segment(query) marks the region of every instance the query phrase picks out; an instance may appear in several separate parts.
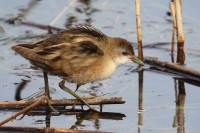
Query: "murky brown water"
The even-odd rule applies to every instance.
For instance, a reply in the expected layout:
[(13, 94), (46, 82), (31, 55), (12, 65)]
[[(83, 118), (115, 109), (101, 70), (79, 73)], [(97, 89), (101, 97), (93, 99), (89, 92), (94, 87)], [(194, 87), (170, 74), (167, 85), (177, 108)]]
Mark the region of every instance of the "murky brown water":
[[(115, 132), (138, 132), (142, 133), (151, 132), (167, 132), (187, 132), (191, 133), (198, 132), (200, 129), (198, 125), (200, 118), (199, 114), (200, 110), (200, 96), (199, 82), (190, 82), (183, 79), (178, 75), (169, 74), (150, 70), (148, 65), (144, 66), (144, 73), (130, 72), (137, 67), (134, 63), (121, 67), (108, 79), (94, 84), (88, 84), (80, 88), (78, 92), (81, 95), (86, 96), (90, 94), (107, 97), (121, 96), (127, 103), (120, 105), (104, 105), (102, 113), (92, 113), (85, 112), (74, 115), (68, 115), (64, 114), (58, 115), (41, 112), (29, 113), (23, 119), (10, 122), (5, 125), (10, 126), (22, 126), (44, 127), (48, 126), (52, 127), (102, 131)], [(33, 69), (28, 61), (13, 52), (10, 47), (18, 43), (34, 41), (41, 38), (34, 35), (45, 35), (47, 31), (23, 25), (9, 25), (0, 20), (0, 74), (0, 101), (16, 101), (16, 89), (23, 81), (26, 85), (17, 99), (25, 98), (43, 89), (44, 84), (41, 72)], [(105, 33), (111, 36), (118, 36), (126, 38), (136, 46), (136, 34), (134, 8), (134, 2), (130, 0), (126, 1), (104, 0), (87, 1), (81, 0), (68, 8), (67, 13), (54, 25), (61, 28), (75, 24), (91, 24)], [(168, 1), (153, 1), (143, 0), (141, 3), (141, 14), (143, 41), (145, 46), (143, 55), (159, 57), (160, 60), (171, 61), (170, 52), (171, 32), (172, 26), (169, 20), (171, 18), (165, 15), (168, 10)], [(198, 70), (200, 68), (199, 35), (200, 28), (199, 23), (198, 7), (194, 0), (190, 1), (183, 1), (183, 22), (185, 37), (186, 61), (186, 65)], [(70, 2), (65, 0), (55, 1), (43, 0), (36, 3), (25, 16), (25, 21), (31, 21), (43, 24), (50, 24), (57, 14)], [(16, 15), (21, 11), (19, 9), (26, 8), (30, 1), (25, 0), (17, 1), (7, 0), (5, 1), (0, 1), (0, 18), (6, 19)], [(51, 95), (53, 99), (72, 98), (70, 95), (62, 91), (57, 85), (61, 79), (57, 77), (50, 76), (49, 80), (51, 88)], [(15, 113), (13, 111), (0, 111), (0, 121)], [(67, 84), (70, 88), (75, 89), (75, 85), (71, 84)], [(98, 85), (103, 84), (95, 88), (91, 87)], [(94, 108), (99, 109), (98, 105)], [(140, 82), (143, 76), (143, 82)]]

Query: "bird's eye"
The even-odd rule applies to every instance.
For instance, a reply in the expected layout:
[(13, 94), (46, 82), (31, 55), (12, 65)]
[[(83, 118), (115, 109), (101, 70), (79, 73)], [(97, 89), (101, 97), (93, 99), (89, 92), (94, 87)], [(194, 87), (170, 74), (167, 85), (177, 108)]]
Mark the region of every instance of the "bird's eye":
[(123, 51), (122, 54), (123, 55), (127, 56), (128, 54), (129, 56), (129, 53), (125, 51)]

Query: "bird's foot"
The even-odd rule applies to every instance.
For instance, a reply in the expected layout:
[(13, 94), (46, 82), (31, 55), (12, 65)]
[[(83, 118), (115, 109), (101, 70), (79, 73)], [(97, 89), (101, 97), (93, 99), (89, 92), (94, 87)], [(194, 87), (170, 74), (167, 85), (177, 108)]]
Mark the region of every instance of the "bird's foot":
[[(85, 97), (81, 97), (83, 100), (92, 99), (96, 97), (94, 96), (89, 96)], [(80, 100), (77, 99), (73, 104), (72, 106), (72, 110), (75, 110), (75, 107), (76, 105)], [(83, 105), (81, 105), (81, 106), (83, 110)], [(91, 108), (89, 109), (93, 110), (95, 109)]]
[(45, 96), (50, 100), (52, 100), (52, 96), (51, 98), (45, 91), (44, 96)]
[(68, 88), (66, 87), (65, 87), (64, 83), (65, 85), (65, 80), (63, 80), (59, 83), (59, 87), (63, 90), (67, 92), (73, 96), (78, 100), (83, 103), (89, 107), (89, 109), (96, 110), (92, 108), (85, 100), (85, 99), (80, 96)]
[(46, 96), (46, 101), (50, 109), (55, 113), (59, 113), (51, 104), (50, 102), (51, 98), (50, 100), (48, 96)]
[(50, 103), (50, 101), (53, 99), (51, 97), (47, 97), (49, 96), (45, 93), (40, 91), (41, 92), (38, 92), (30, 96), (23, 100), (29, 101), (30, 100), (38, 100), (45, 97), (47, 103), (49, 107), (53, 112), (58, 113), (59, 113)]

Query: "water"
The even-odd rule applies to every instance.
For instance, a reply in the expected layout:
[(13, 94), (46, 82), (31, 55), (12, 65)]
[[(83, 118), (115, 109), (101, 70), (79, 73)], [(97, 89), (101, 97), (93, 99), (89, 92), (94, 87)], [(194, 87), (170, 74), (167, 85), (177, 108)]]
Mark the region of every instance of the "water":
[[(199, 97), (200, 91), (199, 87), (188, 83), (183, 83), (173, 78), (181, 76), (148, 70), (148, 65), (145, 66), (145, 70), (143, 74), (143, 88), (139, 89), (139, 73), (130, 71), (138, 66), (134, 64), (129, 64), (121, 67), (109, 78), (96, 84), (103, 83), (100, 87), (93, 89), (86, 89), (91, 88), (91, 84), (87, 84), (79, 89), (78, 93), (84, 96), (91, 94), (107, 97), (121, 96), (127, 103), (120, 105), (107, 105), (103, 106), (103, 113), (95, 114), (84, 113), (75, 115), (52, 115), (50, 118), (46, 113), (38, 115), (32, 113), (26, 115), (23, 119), (10, 122), (5, 126), (19, 126), (44, 127), (48, 126), (58, 128), (67, 128), (97, 131), (120, 132), (139, 132), (143, 133), (152, 132), (164, 133), (173, 132), (188, 132), (193, 133), (199, 131), (198, 121), (200, 120), (199, 111), (200, 110)], [(43, 80), (41, 72), (30, 68), (31, 66), (29, 62), (12, 51), (10, 47), (18, 43), (35, 41), (39, 38), (32, 38), (20, 39), (18, 37), (46, 34), (47, 32), (43, 30), (23, 25), (9, 25), (0, 20), (0, 25), (5, 31), (0, 33), (0, 39), (7, 39), (0, 42), (0, 64), (0, 69), (1, 73), (0, 80), (0, 89), (1, 87), (0, 101), (15, 101), (16, 87), (24, 80), (29, 80), (21, 93), (21, 98), (25, 98), (41, 90), (44, 86)], [(128, 39), (136, 48), (136, 34), (134, 8), (134, 2), (130, 0), (125, 1), (103, 0), (99, 1), (78, 1), (68, 9), (67, 13), (54, 25), (61, 28), (75, 24), (91, 24), (105, 33), (111, 36), (119, 36)], [(172, 25), (168, 20), (171, 18), (165, 14), (169, 10), (168, 1), (161, 1), (157, 0), (153, 1), (143, 0), (141, 3), (141, 15), (143, 42), (145, 46), (158, 43), (155, 47), (144, 47), (144, 55), (157, 57), (161, 60), (167, 61), (171, 61), (170, 52), (171, 33)], [(199, 2), (192, 1), (183, 1), (183, 22), (185, 37), (186, 61), (186, 66), (199, 70), (200, 64), (199, 53), (199, 20), (200, 18), (197, 12)], [(56, 2), (52, 0), (44, 0), (38, 2), (28, 13), (25, 20), (36, 22), (42, 24), (49, 24), (69, 1), (63, 0)], [(5, 1), (0, 1), (0, 16), (5, 19), (18, 14), (21, 8), (26, 8), (29, 1), (22, 0), (14, 2), (10, 0)], [(52, 91), (52, 99), (73, 98), (59, 88), (57, 84), (62, 80), (58, 77), (50, 76), (49, 80)], [(0, 111), (0, 121), (12, 115), (14, 111)], [(71, 84), (66, 84), (69, 88), (75, 89), (75, 85)], [(95, 109), (100, 109), (96, 105)], [(161, 43), (167, 43), (162, 46)], [(12, 40), (14, 37), (18, 39)], [(191, 3), (196, 2), (196, 5)]]

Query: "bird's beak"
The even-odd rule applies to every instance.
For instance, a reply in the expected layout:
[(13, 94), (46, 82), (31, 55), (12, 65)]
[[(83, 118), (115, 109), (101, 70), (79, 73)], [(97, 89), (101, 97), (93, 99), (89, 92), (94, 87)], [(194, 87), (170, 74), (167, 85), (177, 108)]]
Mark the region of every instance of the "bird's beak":
[(136, 63), (140, 65), (144, 66), (144, 63), (139, 59), (133, 56), (132, 58), (131, 56), (131, 60)]

